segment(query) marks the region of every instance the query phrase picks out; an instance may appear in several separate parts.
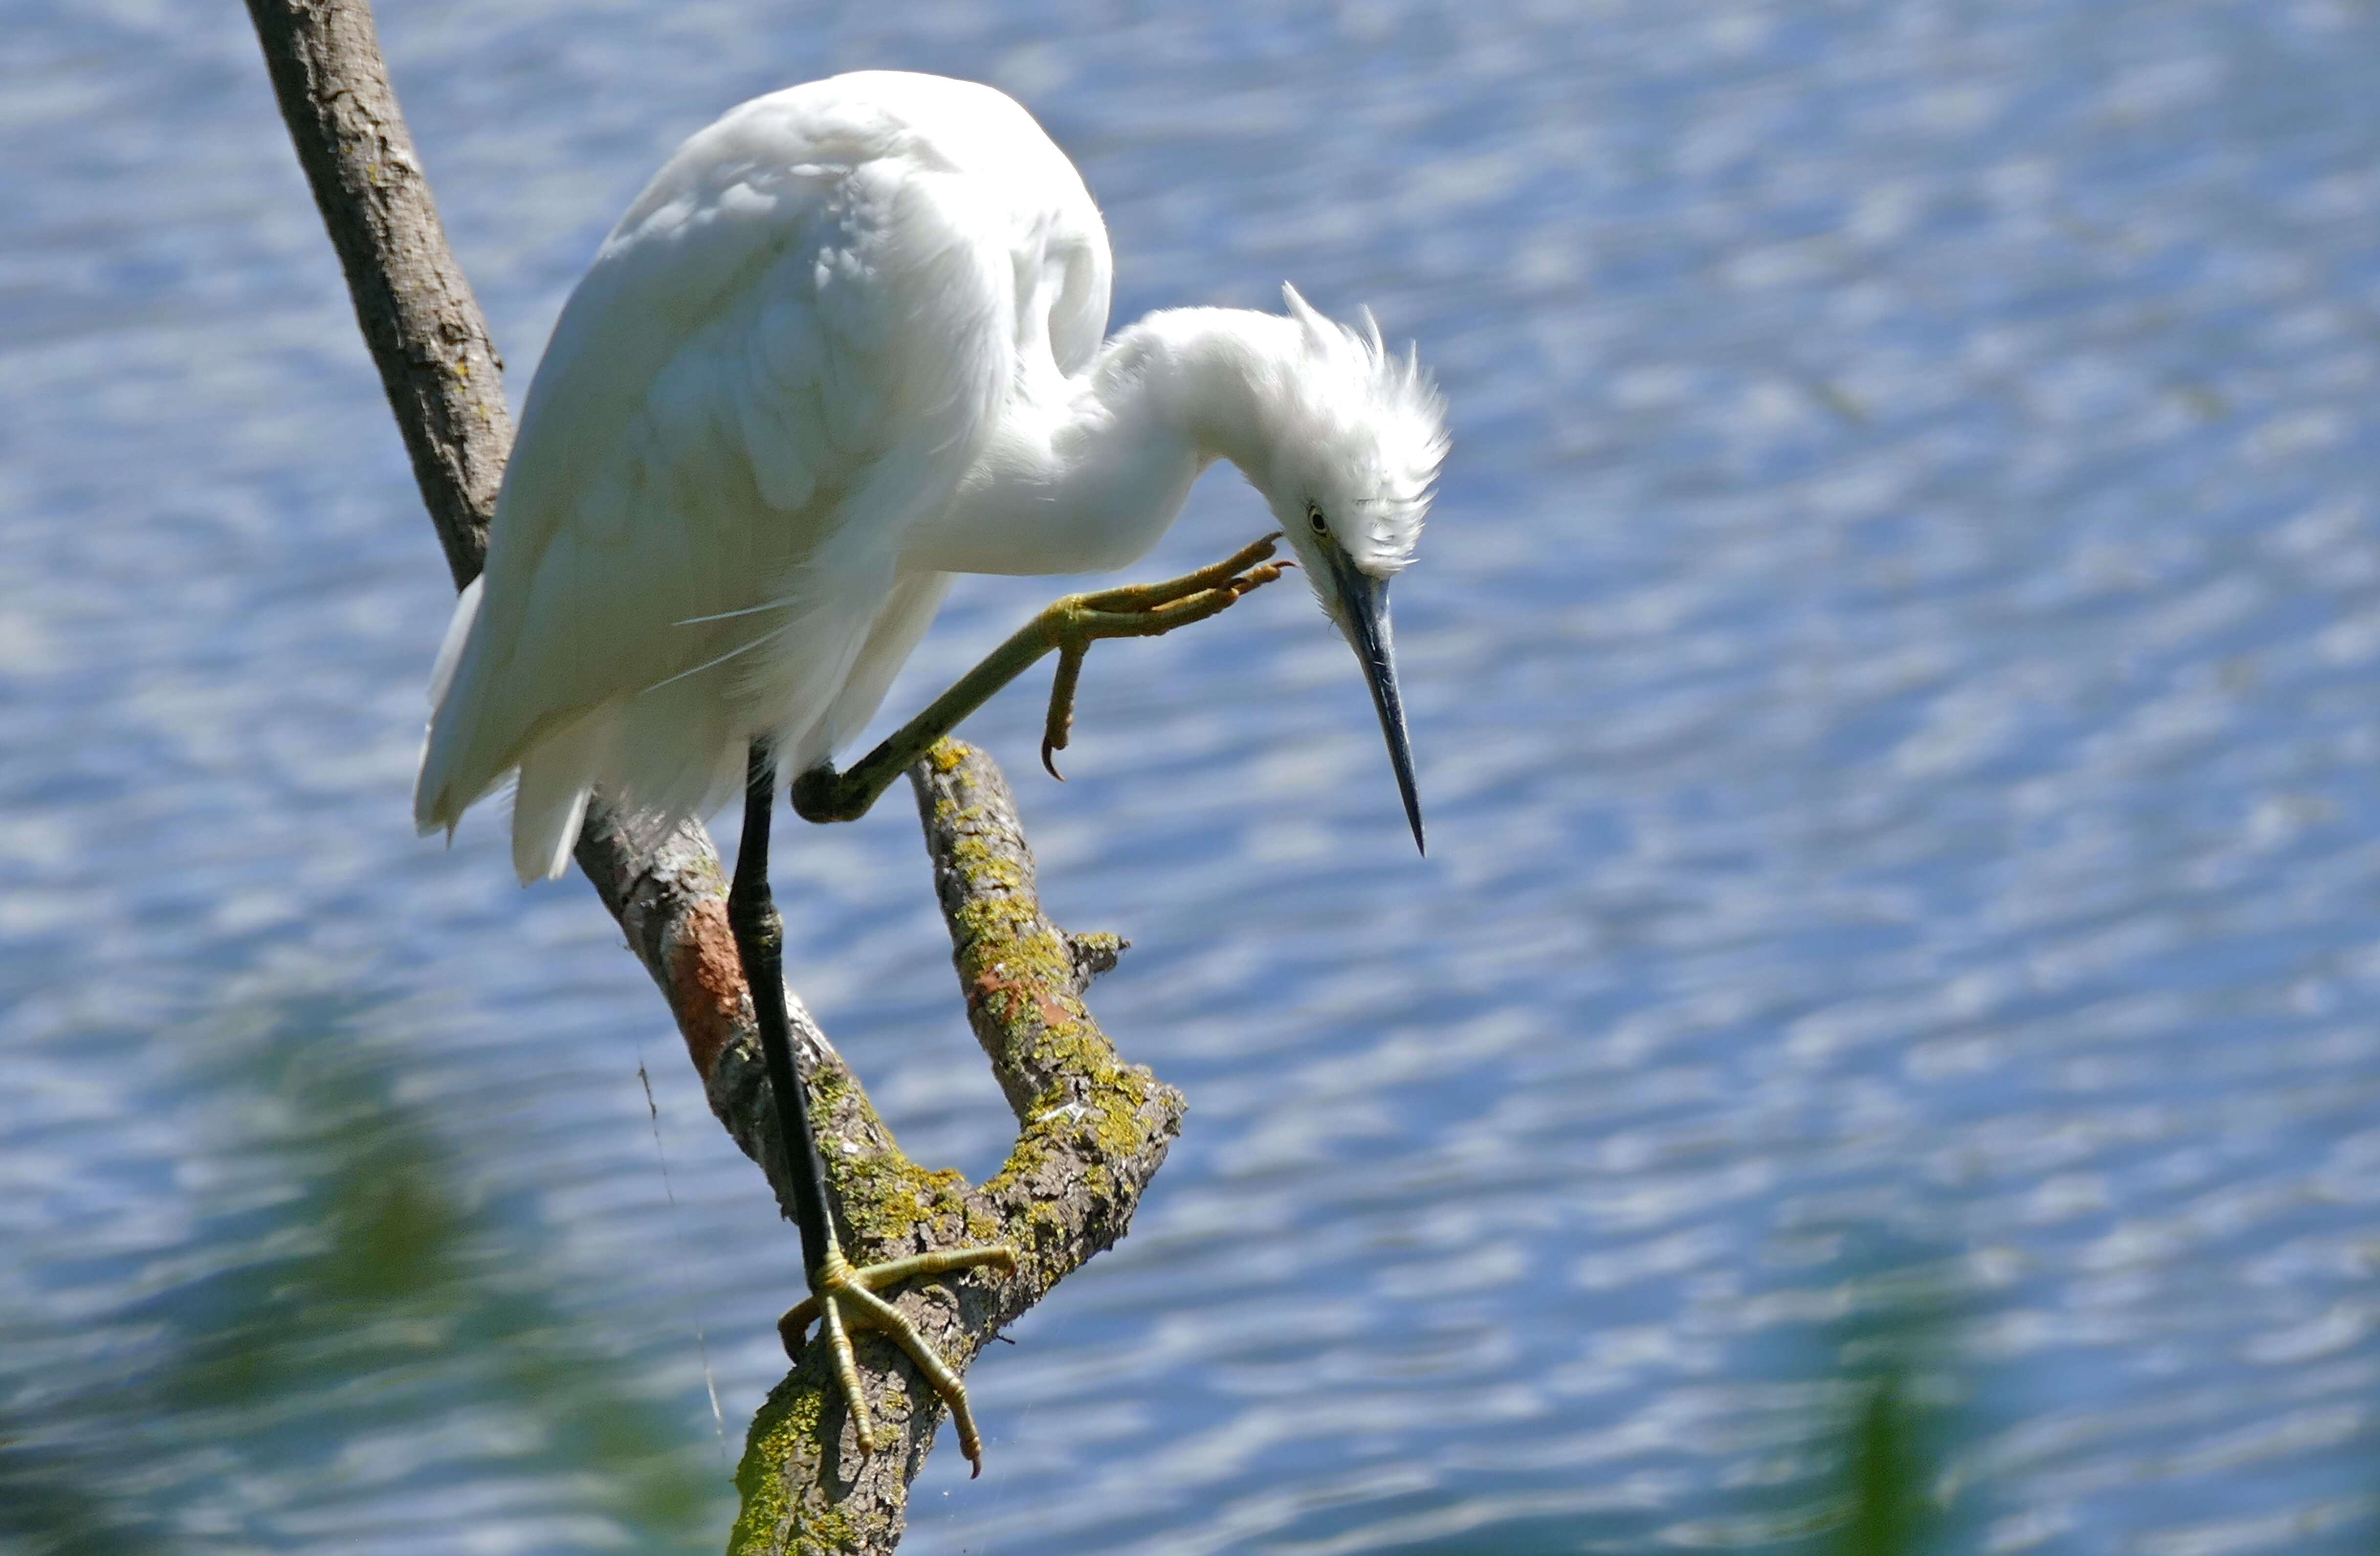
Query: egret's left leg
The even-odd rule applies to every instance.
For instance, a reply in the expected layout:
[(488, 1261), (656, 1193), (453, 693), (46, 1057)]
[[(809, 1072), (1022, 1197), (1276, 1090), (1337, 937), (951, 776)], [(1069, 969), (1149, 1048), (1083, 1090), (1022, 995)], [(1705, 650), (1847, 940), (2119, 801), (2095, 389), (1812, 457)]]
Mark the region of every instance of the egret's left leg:
[(1267, 536), (1223, 561), (1172, 580), (1066, 596), (1048, 606), (896, 733), (843, 773), (823, 766), (795, 777), (791, 793), (795, 810), (811, 822), (857, 820), (887, 787), (963, 720), (1038, 660), (1053, 650), (1061, 655), (1045, 730), (1043, 760), (1055, 776), (1053, 753), (1066, 746), (1074, 695), (1088, 644), (1100, 639), (1157, 636), (1219, 614), (1246, 593), (1279, 577), (1287, 562), (1270, 562), (1279, 535)]
[(962, 1380), (900, 1312), (876, 1294), (900, 1281), (987, 1266), (1014, 1270), (1015, 1251), (1004, 1245), (937, 1251), (864, 1267), (853, 1267), (841, 1251), (830, 1214), (824, 1173), (808, 1116), (807, 1093), (794, 1065), (782, 967), (783, 927), (768, 885), (767, 860), (775, 787), (773, 760), (756, 744), (748, 758), (745, 821), (727, 913), (750, 994), (777, 1114), (810, 1295), (780, 1320), (780, 1332), (790, 1358), (797, 1361), (808, 1324), (822, 1314), (836, 1375), (845, 1395), (863, 1453), (880, 1448), (847, 1332), (855, 1326), (882, 1330), (913, 1361), (951, 1410), (963, 1451), (979, 1475), (983, 1452)]

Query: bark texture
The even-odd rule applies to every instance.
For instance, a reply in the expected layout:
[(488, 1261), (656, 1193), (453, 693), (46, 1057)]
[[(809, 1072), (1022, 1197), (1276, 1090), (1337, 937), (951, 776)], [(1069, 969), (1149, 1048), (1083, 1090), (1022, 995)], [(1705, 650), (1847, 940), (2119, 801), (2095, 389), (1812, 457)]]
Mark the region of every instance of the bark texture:
[(251, 0), (249, 9), (259, 34), (276, 96), (346, 278), (357, 312), (458, 590), (479, 574), (513, 431), (503, 392), (502, 368), (481, 312), (452, 254), (382, 59), (366, 0)]
[[(860, 1085), (790, 990), (797, 1052), (847, 1253), (859, 1264), (939, 1247), (1006, 1240), (1022, 1255), (1013, 1275), (982, 1271), (901, 1288), (896, 1302), (959, 1371), (999, 1329), (1034, 1304), (1063, 1275), (1121, 1236), (1180, 1124), (1181, 1095), (1120, 1058), (1082, 1005), (1083, 989), (1123, 948), (1112, 936), (1067, 937), (1045, 918), (1035, 894), (1033, 863), (1003, 778), (987, 755), (946, 740), (912, 773), (969, 1020), (1020, 1126), (1002, 1171), (981, 1186), (917, 1166), (899, 1151)], [(458, 590), (480, 572), (512, 435), (497, 359), (483, 316), (450, 249), (384, 67), (367, 0), (247, 0), (283, 115), (345, 271), (355, 307)], [(597, 796), (576, 851), (577, 860), (667, 1002), (716, 1115), (791, 1205), (751, 1009), (725, 912), (727, 881), (708, 832), (698, 821), (661, 828), (617, 809)], [(890, 1551), (904, 1527), (906, 1494), (945, 1412), (894, 1347), (867, 1331), (856, 1338), (875, 1418), (900, 1436), (875, 1456), (859, 1454), (819, 1338), (755, 1417), (737, 1479), (744, 1504), (730, 1543), (735, 1552)], [(799, 1280), (789, 1236), (788, 1282)]]
[[(1114, 963), (1123, 943), (1111, 936), (1067, 937), (1043, 915), (1035, 892), (1034, 865), (1002, 774), (986, 754), (947, 739), (911, 772), (970, 1021), (1020, 1128), (1002, 1169), (981, 1185), (912, 1163), (898, 1149), (861, 1088), (799, 1005), (793, 1007), (797, 1044), (844, 1248), (856, 1265), (999, 1240), (1019, 1250), (1018, 1269), (906, 1289), (897, 1303), (928, 1342), (962, 1371), (987, 1342), (1077, 1266), (1123, 1235), (1141, 1192), (1162, 1161), (1183, 1115), (1181, 1093), (1121, 1058), (1082, 1003), (1087, 982)], [(893, 1345), (870, 1331), (854, 1336), (872, 1416), (900, 1432), (896, 1445), (873, 1456), (859, 1453), (821, 1336), (756, 1416), (737, 1478), (743, 1507), (730, 1551), (888, 1551), (901, 1534), (907, 1492), (946, 1411)], [(711, 1073), (711, 1100), (749, 1154), (765, 1142), (776, 1180), (773, 1118), (755, 1096), (766, 1087), (757, 1044), (736, 1044)]]

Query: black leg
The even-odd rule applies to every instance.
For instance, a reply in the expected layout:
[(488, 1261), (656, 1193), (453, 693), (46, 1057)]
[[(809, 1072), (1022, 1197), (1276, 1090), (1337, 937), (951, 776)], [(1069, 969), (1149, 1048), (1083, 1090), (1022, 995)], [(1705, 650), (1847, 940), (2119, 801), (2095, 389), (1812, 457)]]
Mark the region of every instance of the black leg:
[(825, 1178), (791, 1050), (791, 1028), (783, 978), (783, 927), (768, 884), (768, 855), (775, 790), (774, 760), (756, 742), (749, 753), (742, 838), (727, 910), (750, 996), (780, 1126), (810, 1295), (780, 1319), (780, 1332), (790, 1358), (798, 1359), (810, 1321), (823, 1319), (838, 1381), (845, 1393), (859, 1447), (869, 1453), (881, 1445), (869, 1417), (847, 1331), (868, 1326), (885, 1333), (908, 1355), (952, 1411), (963, 1451), (979, 1475), (983, 1450), (960, 1379), (897, 1309), (877, 1293), (904, 1281), (987, 1267), (1014, 1270), (1016, 1253), (1006, 1246), (933, 1251), (855, 1270), (844, 1257), (832, 1226)]
[(775, 786), (773, 759), (756, 742), (749, 749), (744, 818), (737, 863), (728, 900), (728, 915), (751, 999), (780, 1127), (782, 1148), (795, 1198), (795, 1218), (800, 1233), (806, 1271), (815, 1285), (835, 1242), (828, 1211), (823, 1171), (808, 1115), (806, 1090), (800, 1083), (791, 1052), (791, 1031), (782, 967), (783, 926), (768, 883), (768, 858)]

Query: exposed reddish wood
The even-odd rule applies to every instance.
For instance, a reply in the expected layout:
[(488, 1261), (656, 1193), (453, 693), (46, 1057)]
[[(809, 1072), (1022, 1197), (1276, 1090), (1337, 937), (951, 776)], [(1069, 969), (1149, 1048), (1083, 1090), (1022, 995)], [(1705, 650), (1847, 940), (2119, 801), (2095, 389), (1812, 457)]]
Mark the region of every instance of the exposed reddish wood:
[(671, 984), (676, 1018), (690, 1059), (698, 1074), (708, 1081), (720, 1053), (752, 1019), (738, 954), (727, 918), (723, 897), (701, 901), (686, 916), (671, 948)]

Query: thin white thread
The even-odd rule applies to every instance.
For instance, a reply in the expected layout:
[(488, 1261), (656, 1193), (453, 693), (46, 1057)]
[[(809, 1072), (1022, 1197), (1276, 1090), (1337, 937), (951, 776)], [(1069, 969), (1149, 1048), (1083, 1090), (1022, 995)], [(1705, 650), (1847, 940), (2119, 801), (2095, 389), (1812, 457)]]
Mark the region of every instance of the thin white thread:
[[(682, 1306), (690, 1316), (696, 1313), (686, 1275), (689, 1265), (659, 1125), (657, 1103), (638, 1044), (637, 1051), (638, 1077), (648, 1100), (650, 1122), (671, 1218), (672, 1238), (677, 1256), (675, 1261)], [(714, 1422), (722, 1470), (728, 1468), (723, 1416), (702, 1326), (698, 1316), (694, 1320), (693, 1330)]]

